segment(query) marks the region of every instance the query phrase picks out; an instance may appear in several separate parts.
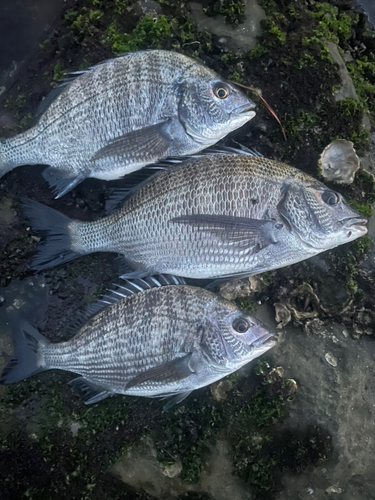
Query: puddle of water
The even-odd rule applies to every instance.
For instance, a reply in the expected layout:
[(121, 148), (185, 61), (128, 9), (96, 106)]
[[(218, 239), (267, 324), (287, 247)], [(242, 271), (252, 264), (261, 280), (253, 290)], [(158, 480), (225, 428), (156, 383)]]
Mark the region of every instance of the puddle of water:
[(375, 1), (373, 0), (358, 0), (354, 3), (364, 9), (368, 16), (369, 21), (374, 25), (375, 25)]
[(229, 49), (235, 51), (239, 50), (244, 51), (250, 50), (257, 44), (257, 38), (262, 32), (260, 24), (261, 20), (266, 18), (265, 11), (257, 4), (256, 0), (245, 0), (245, 18), (244, 22), (238, 25), (226, 24), (223, 16), (219, 15), (212, 17), (206, 16), (203, 12), (203, 8), (201, 4), (194, 2), (189, 3), (192, 18), (197, 25), (199, 31), (207, 31), (214, 34), (222, 39), (222, 45), (224, 45)]
[(0, 31), (0, 95), (8, 88), (10, 87), (17, 77), (21, 68), (38, 49), (38, 44), (45, 38), (47, 29), (55, 17), (59, 14), (64, 3), (64, 0), (1, 0)]

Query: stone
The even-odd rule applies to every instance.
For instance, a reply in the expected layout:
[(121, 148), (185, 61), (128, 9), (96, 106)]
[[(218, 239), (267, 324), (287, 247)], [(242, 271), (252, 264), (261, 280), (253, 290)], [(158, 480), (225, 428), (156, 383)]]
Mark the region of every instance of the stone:
[(221, 39), (220, 43), (224, 44), (223, 40), (226, 40), (225, 44), (228, 50), (246, 52), (252, 49), (256, 45), (258, 37), (262, 34), (260, 22), (267, 17), (264, 11), (255, 0), (245, 0), (245, 19), (243, 23), (237, 25), (225, 23), (223, 16), (219, 15), (214, 17), (210, 17), (204, 14), (202, 4), (195, 2), (189, 2), (190, 14), (193, 20), (197, 25), (199, 31), (203, 32), (206, 31), (212, 33)]
[(331, 56), (337, 64), (339, 68), (338, 72), (341, 80), (341, 87), (334, 93), (334, 97), (337, 102), (341, 101), (349, 97), (356, 99), (359, 99), (356, 91), (351, 77), (346, 67), (344, 60), (340, 54), (338, 45), (332, 42), (326, 41), (326, 45), (328, 49)]
[(111, 467), (109, 472), (125, 483), (137, 489), (144, 489), (148, 494), (163, 500), (168, 500), (176, 498), (189, 491), (206, 492), (217, 500), (251, 500), (252, 496), (248, 488), (239, 478), (234, 476), (229, 444), (224, 440), (218, 439), (214, 446), (210, 446), (207, 455), (206, 465), (197, 483), (183, 482), (179, 476), (182, 469), (177, 461), (173, 465), (165, 467), (157, 460), (155, 447), (153, 441), (149, 438), (144, 438), (140, 444), (131, 448), (126, 454)]
[(182, 465), (181, 460), (177, 460), (176, 462), (171, 465), (165, 466), (164, 470), (163, 471), (163, 475), (170, 478), (173, 478), (177, 476), (181, 473), (182, 469)]
[(326, 492), (329, 494), (336, 493), (334, 494), (339, 494), (343, 492), (342, 488), (341, 488), (336, 485), (335, 486), (331, 486), (326, 489)]

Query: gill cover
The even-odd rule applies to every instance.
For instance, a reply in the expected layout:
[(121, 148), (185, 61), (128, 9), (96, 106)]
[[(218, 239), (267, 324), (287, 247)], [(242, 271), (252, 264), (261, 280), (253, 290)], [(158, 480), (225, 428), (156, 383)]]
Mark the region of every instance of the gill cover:
[(208, 144), (214, 142), (218, 139), (216, 129), (219, 128), (222, 133), (220, 125), (229, 121), (229, 116), (216, 103), (213, 96), (209, 90), (209, 83), (205, 82), (198, 84), (190, 82), (181, 84), (180, 89), (181, 97), (178, 110), (179, 118), (184, 127), (187, 134), (196, 142), (202, 144)]
[(281, 190), (281, 199), (277, 207), (279, 213), (286, 223), (290, 230), (296, 230), (300, 237), (306, 241), (309, 237), (312, 231), (316, 233), (324, 232), (324, 229), (314, 211), (311, 207), (309, 201), (311, 202), (310, 198), (315, 198), (313, 194), (308, 191), (303, 185), (288, 181), (284, 181)]

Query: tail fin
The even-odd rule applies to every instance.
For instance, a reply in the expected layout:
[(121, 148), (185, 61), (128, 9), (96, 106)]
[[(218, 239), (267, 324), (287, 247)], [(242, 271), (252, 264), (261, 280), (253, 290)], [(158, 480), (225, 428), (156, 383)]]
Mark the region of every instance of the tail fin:
[(42, 236), (42, 240), (38, 252), (34, 257), (29, 268), (40, 270), (47, 268), (69, 261), (77, 257), (81, 254), (72, 250), (71, 232), (69, 227), (70, 219), (64, 215), (51, 208), (34, 201), (23, 197), (21, 200), (24, 215), (30, 222), (33, 229)]
[(11, 359), (3, 370), (0, 381), (3, 385), (17, 382), (37, 373), (49, 369), (44, 364), (43, 359), (41, 359), (39, 346), (48, 344), (50, 342), (38, 332), (29, 322), (22, 318), (16, 317), (12, 319), (13, 326), (12, 330), (14, 350), (14, 357)]

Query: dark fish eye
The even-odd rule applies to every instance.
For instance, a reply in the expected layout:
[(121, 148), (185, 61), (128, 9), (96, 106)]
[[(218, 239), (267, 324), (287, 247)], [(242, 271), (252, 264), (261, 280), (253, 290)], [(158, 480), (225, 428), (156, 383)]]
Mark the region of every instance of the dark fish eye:
[(232, 326), (233, 326), (234, 330), (241, 334), (246, 332), (249, 328), (250, 326), (247, 320), (243, 318), (239, 318), (235, 320)]
[(229, 90), (225, 87), (222, 85), (217, 85), (216, 87), (215, 85), (214, 92), (215, 96), (219, 98), (220, 99), (225, 99), (229, 94)]
[(338, 195), (332, 191), (325, 191), (321, 196), (322, 200), (327, 204), (332, 206), (337, 204), (338, 203), (340, 199)]

